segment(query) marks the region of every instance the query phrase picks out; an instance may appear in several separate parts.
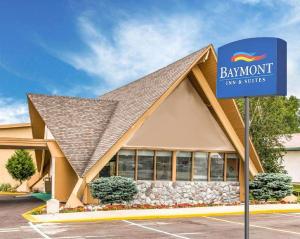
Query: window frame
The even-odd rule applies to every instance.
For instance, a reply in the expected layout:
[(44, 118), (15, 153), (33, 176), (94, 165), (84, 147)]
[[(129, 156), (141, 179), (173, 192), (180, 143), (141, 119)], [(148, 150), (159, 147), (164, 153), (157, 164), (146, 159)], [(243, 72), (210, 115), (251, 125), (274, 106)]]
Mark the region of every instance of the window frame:
[[(155, 174), (154, 181), (173, 181), (173, 159), (174, 151), (168, 150), (156, 150), (154, 151), (155, 153), (155, 162), (154, 166), (155, 170)], [(158, 152), (166, 152), (170, 153), (170, 179), (157, 179), (157, 157), (160, 157), (156, 155), (158, 155)]]
[[(200, 182), (208, 182), (209, 180), (209, 169), (210, 171), (209, 167), (210, 153), (211, 152), (203, 151), (193, 151), (192, 166), (192, 177), (191, 181)], [(203, 180), (194, 180), (195, 172), (195, 158), (196, 160), (195, 154), (198, 153), (203, 153), (207, 154), (207, 180), (201, 181)]]
[(216, 181), (212, 181), (211, 178), (211, 171), (212, 173), (211, 169), (212, 159), (210, 154), (210, 161), (211, 161), (210, 164), (210, 181), (213, 182), (226, 182), (224, 176), (226, 173), (225, 162), (226, 154), (228, 153), (218, 152), (215, 152), (211, 153), (211, 154), (216, 153), (220, 155), (223, 155), (223, 180)]
[(119, 168), (120, 158), (120, 151), (122, 150), (126, 150), (133, 151), (134, 153), (134, 174), (132, 179), (136, 180), (136, 168), (137, 164), (136, 166), (137, 161), (136, 160), (137, 150), (129, 149), (122, 149), (124, 148), (120, 149), (117, 153), (117, 166), (116, 164), (117, 170), (117, 174), (115, 175), (120, 176), (119, 172), (120, 172)]
[(156, 154), (155, 152), (157, 151), (151, 150), (138, 150), (140, 151), (136, 151), (136, 166), (135, 171), (136, 177), (136, 181), (149, 181), (149, 179), (143, 179), (139, 179), (139, 160), (140, 162), (139, 155), (140, 157), (139, 152), (145, 151), (148, 151), (153, 153), (152, 160), (153, 167), (152, 168), (152, 179), (150, 179), (150, 180), (154, 181), (155, 179), (154, 171), (155, 165), (155, 160)]
[[(236, 153), (226, 153), (226, 171), (225, 169), (226, 173), (226, 183), (227, 181), (230, 182), (238, 182), (240, 179), (240, 163), (241, 159), (238, 154), (239, 153), (234, 152)], [(237, 177), (236, 175), (237, 180), (235, 181), (228, 181), (227, 178), (227, 155), (229, 154), (236, 154), (237, 158), (236, 159), (237, 173)]]
[[(192, 181), (193, 164), (193, 159), (194, 151), (182, 150), (181, 151), (177, 151), (176, 156), (176, 174), (175, 181), (180, 181), (184, 182), (185, 181)], [(189, 153), (190, 153), (190, 161), (189, 159), (190, 163), (189, 178), (188, 180), (177, 180), (177, 163), (178, 155), (180, 152)]]
[[(211, 178), (212, 162), (212, 154), (216, 153), (224, 155), (223, 174), (223, 180), (217, 182), (229, 182), (227, 179), (227, 166), (228, 162), (227, 157), (228, 154), (237, 154), (237, 183), (240, 179), (240, 175), (241, 167), (240, 169), (241, 162), (241, 158), (236, 151), (228, 151), (206, 150), (198, 150), (192, 149), (194, 150), (180, 149), (176, 150), (163, 148), (164, 149), (147, 147), (139, 148), (124, 147), (119, 150), (116, 154), (115, 169), (116, 176), (120, 176), (119, 174), (120, 150), (130, 150), (134, 152), (134, 180), (138, 182), (138, 151), (145, 151), (143, 150), (153, 151), (154, 154), (153, 159), (153, 176), (152, 180), (145, 180), (148, 181), (161, 181), (157, 177), (157, 152), (162, 151), (166, 151), (171, 153), (171, 165), (170, 172), (171, 176), (169, 180), (161, 180), (164, 181), (193, 181), (197, 182), (198, 180), (194, 180), (195, 160), (195, 155), (197, 152), (208, 153), (207, 172), (207, 181), (199, 181), (200, 182), (212, 182)], [(177, 158), (179, 152), (184, 152), (191, 153), (191, 162), (189, 180), (177, 180)], [(100, 171), (98, 175), (100, 175)], [(229, 181), (232, 182), (234, 181)]]

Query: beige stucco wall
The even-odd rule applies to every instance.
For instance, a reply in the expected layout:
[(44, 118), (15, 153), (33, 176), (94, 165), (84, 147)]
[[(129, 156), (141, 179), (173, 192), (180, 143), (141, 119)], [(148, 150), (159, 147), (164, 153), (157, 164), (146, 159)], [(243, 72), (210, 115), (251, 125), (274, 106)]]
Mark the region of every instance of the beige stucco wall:
[[(0, 137), (4, 137), (23, 138), (32, 138), (32, 134), (30, 125), (28, 124), (21, 124), (19, 125), (13, 125), (1, 126), (0, 124)], [(0, 184), (4, 183), (8, 183), (12, 185), (12, 186), (16, 186), (19, 185), (19, 182), (15, 181), (9, 174), (6, 169), (5, 165), (6, 165), (8, 159), (12, 156), (15, 151), (16, 150), (6, 149), (0, 149)], [(34, 151), (30, 150), (29, 151), (33, 158), (35, 163), (35, 156)]]
[(61, 202), (66, 202), (68, 199), (78, 179), (77, 175), (66, 158), (64, 157), (55, 157), (55, 198)]
[(292, 181), (296, 183), (300, 183), (300, 171), (299, 173), (300, 165), (300, 151), (287, 151), (287, 152), (283, 158), (284, 159), (283, 164), (288, 173), (288, 175), (292, 177)]
[[(137, 132), (125, 143), (123, 147), (142, 148), (154, 148), (177, 149), (215, 151), (235, 151), (235, 150), (231, 143), (214, 117), (190, 81), (186, 78), (175, 90), (143, 124)], [(87, 203), (96, 204), (98, 200), (94, 200), (91, 196), (87, 185), (82, 202)], [(243, 173), (241, 173), (239, 181), (243, 182)], [(240, 170), (244, 169), (243, 168), (241, 163)]]
[[(47, 142), (47, 145), (51, 155), (51, 162), (50, 173), (51, 179), (53, 176), (53, 165), (55, 165), (55, 170), (54, 187), (55, 192), (54, 194), (55, 198), (61, 202), (65, 202), (67, 201), (75, 186), (78, 179), (78, 177), (76, 173), (73, 169), (69, 162), (55, 141), (50, 141), (52, 142)], [(55, 160), (55, 163), (52, 161)], [(52, 182), (53, 184), (53, 179)]]
[(22, 138), (32, 138), (32, 135), (31, 126), (26, 124), (20, 124), (19, 128), (18, 126), (10, 127), (9, 125), (5, 126), (1, 126), (0, 124), (0, 137), (5, 137)]
[(137, 147), (151, 147), (155, 148), (182, 149), (208, 150), (229, 151), (234, 151), (233, 147), (221, 128), (189, 80), (185, 79), (178, 87), (146, 121), (137, 132), (124, 146)]

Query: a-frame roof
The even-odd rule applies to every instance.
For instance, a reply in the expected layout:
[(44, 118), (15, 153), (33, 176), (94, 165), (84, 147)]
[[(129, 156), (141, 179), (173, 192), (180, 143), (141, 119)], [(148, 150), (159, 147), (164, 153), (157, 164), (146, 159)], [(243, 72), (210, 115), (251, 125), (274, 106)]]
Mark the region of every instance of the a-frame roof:
[(72, 97), (52, 96), (32, 94), (28, 94), (28, 99), (29, 98), (49, 129), (66, 157), (78, 175), (82, 175), (93, 153), (106, 129), (109, 122), (117, 106), (118, 102), (109, 100), (89, 99), (85, 99)]
[(28, 97), (57, 141), (61, 149), (79, 176), (83, 176), (133, 125), (170, 87), (174, 82), (184, 75), (188, 73), (192, 66), (196, 64), (210, 46), (208, 46), (181, 59), (163, 68), (140, 79), (106, 94), (97, 99), (85, 99), (73, 97), (50, 96), (42, 95), (29, 94)]
[[(127, 137), (126, 134), (133, 132), (144, 119), (146, 115), (165, 99), (177, 86), (183, 79), (192, 73), (193, 77), (198, 70), (198, 76), (201, 76), (201, 70), (204, 75), (198, 79), (202, 89), (206, 88), (207, 103), (216, 114), (218, 120), (223, 121), (222, 126), (227, 133), (242, 158), (243, 158), (242, 132), (243, 126), (242, 119), (233, 100), (217, 100), (214, 93), (216, 73), (216, 57), (212, 46), (210, 45), (179, 60), (159, 70), (129, 84), (103, 95), (97, 99), (86, 99), (74, 97), (53, 96), (30, 94), (28, 96), (30, 109), (35, 108), (30, 114), (38, 114), (50, 130), (64, 154), (78, 175), (88, 177), (87, 181), (91, 180), (120, 147), (122, 141)], [(262, 167), (254, 147), (251, 142), (250, 154), (251, 162), (250, 169), (252, 173), (264, 171)], [(37, 133), (39, 129), (33, 125), (33, 133)], [(42, 137), (41, 133), (35, 135)], [(209, 53), (215, 57), (209, 57)]]

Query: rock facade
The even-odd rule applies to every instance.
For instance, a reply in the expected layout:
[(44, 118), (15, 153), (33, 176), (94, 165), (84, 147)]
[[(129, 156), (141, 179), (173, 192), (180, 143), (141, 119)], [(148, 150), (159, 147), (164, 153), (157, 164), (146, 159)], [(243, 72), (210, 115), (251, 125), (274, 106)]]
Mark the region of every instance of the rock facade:
[(240, 192), (239, 182), (189, 182), (185, 181), (180, 182), (158, 181), (153, 182), (149, 181), (137, 181), (138, 194), (136, 196), (132, 204), (140, 204), (163, 205), (186, 204), (184, 203), (193, 204), (229, 204), (239, 202), (239, 190)]

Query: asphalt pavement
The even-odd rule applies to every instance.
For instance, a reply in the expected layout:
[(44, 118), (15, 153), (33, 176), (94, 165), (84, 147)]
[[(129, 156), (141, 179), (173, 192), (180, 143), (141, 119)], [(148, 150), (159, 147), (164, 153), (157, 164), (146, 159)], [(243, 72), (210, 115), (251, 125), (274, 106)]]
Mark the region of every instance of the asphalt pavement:
[[(114, 239), (118, 238), (139, 239), (179, 238), (184, 239), (208, 238), (211, 239), (243, 239), (243, 216), (206, 217), (150, 220), (131, 220), (109, 221), (85, 223), (30, 223), (23, 219), (21, 214), (43, 203), (39, 200), (28, 197), (22, 197), (0, 196), (0, 238), (15, 239), (13, 238), (32, 239), (44, 238), (49, 239), (66, 239), (70, 238), (80, 239), (89, 238)], [(295, 213), (291, 214), (269, 214), (251, 215), (250, 226), (251, 239), (271, 238), (274, 239), (287, 239), (300, 238), (300, 214)]]

